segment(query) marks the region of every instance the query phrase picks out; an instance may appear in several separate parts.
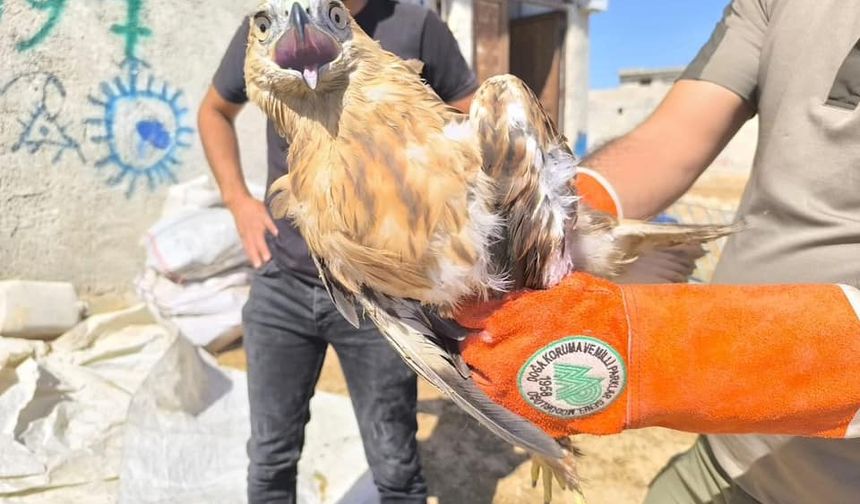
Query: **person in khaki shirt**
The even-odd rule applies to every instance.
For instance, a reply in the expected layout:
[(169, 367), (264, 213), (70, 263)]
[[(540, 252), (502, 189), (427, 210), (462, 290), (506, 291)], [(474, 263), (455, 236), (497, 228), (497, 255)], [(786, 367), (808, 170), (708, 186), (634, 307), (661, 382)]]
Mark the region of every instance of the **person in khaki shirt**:
[[(582, 164), (601, 173), (614, 188), (626, 217), (644, 218), (657, 214), (685, 192), (745, 122), (757, 114), (760, 122), (758, 145), (752, 171), (737, 214), (748, 227), (728, 240), (713, 280), (725, 284), (833, 282), (857, 286), (860, 281), (860, 29), (860, 3), (841, 0), (735, 0), (728, 5), (714, 33), (653, 114), (637, 128), (587, 157)], [(755, 435), (701, 436), (690, 450), (673, 459), (652, 482), (646, 500), (647, 504), (685, 503), (860, 503), (860, 439), (827, 440)], [(780, 387), (765, 380), (762, 386)]]

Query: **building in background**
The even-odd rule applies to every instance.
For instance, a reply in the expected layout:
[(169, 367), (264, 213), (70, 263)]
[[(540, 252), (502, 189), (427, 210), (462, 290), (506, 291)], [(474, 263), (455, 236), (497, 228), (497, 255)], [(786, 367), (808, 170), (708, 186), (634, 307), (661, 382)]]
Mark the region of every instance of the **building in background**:
[(579, 154), (583, 154), (587, 146), (589, 41), (589, 17), (595, 13), (605, 11), (609, 0), (540, 0), (527, 2), (516, 0), (439, 0), (437, 8), (450, 27), (480, 81), (496, 74), (511, 73), (520, 77), (535, 91), (549, 114), (556, 122), (567, 137), (573, 141)]

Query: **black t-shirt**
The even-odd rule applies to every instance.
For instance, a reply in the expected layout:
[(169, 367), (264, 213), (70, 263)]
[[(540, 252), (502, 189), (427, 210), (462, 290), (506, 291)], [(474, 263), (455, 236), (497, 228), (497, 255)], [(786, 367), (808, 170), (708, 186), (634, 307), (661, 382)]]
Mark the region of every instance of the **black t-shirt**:
[[(356, 17), (356, 22), (370, 36), (380, 42), (383, 48), (405, 59), (418, 59), (424, 63), (422, 76), (440, 97), (447, 102), (458, 100), (473, 92), (477, 86), (476, 78), (467, 65), (451, 32), (435, 13), (416, 5), (389, 0), (370, 0)], [(241, 105), (249, 100), (245, 90), (244, 67), (249, 24), (246, 20), (239, 26), (213, 78), (213, 86), (224, 99)], [(317, 272), (308, 254), (307, 246), (291, 222), (285, 219), (276, 222), (280, 234), (276, 237), (267, 235), (267, 241), (274, 258), (280, 266), (316, 280)], [(288, 144), (277, 132), (270, 119), (267, 126), (268, 171), (267, 188), (278, 178), (287, 173), (286, 156)]]

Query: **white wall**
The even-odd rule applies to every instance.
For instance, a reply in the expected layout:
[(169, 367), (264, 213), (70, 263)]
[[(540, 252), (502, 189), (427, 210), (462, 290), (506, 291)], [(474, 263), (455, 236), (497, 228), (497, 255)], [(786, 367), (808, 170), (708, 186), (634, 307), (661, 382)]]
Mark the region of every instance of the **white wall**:
[[(0, 277), (66, 280), (74, 282), (83, 293), (124, 292), (143, 261), (139, 238), (158, 216), (167, 185), (208, 171), (197, 136), (196, 110), (229, 39), (244, 15), (257, 1), (78, 0), (55, 3), (56, 8), (36, 9), (25, 0), (0, 1), (0, 215)], [(260, 179), (265, 173), (265, 139), (262, 115), (251, 106), (240, 120), (244, 163), (253, 178)], [(121, 32), (128, 22), (139, 31), (137, 40)], [(142, 63), (135, 64), (126, 57), (135, 55)], [(136, 79), (131, 74), (138, 67)]]

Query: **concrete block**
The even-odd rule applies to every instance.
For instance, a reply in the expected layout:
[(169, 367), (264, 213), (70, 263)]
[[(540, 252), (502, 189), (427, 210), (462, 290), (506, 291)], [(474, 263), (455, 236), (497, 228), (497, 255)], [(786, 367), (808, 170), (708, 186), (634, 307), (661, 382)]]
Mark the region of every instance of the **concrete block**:
[(59, 335), (72, 328), (81, 318), (82, 306), (71, 283), (56, 282), (10, 280), (0, 282), (0, 335), (10, 337), (48, 339)]

